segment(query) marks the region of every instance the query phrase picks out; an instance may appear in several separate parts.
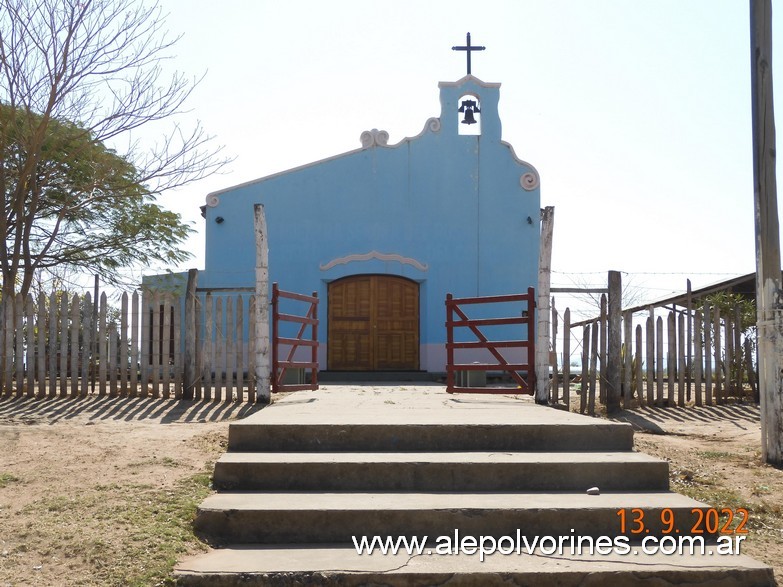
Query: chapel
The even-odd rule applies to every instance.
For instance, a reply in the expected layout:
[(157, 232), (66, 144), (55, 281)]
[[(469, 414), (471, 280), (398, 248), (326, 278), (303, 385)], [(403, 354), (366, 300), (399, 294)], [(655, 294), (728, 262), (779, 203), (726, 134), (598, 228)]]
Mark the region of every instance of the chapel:
[[(425, 121), (421, 133), (389, 145), (387, 131), (374, 129), (361, 132), (357, 149), (208, 194), (203, 211), (206, 239), (206, 262), (198, 277), (199, 290), (219, 295), (252, 290), (255, 283), (254, 204), (263, 203), (268, 231), (270, 283), (277, 282), (283, 290), (319, 295), (319, 370), (324, 371), (416, 371), (442, 374), (445, 370), (445, 296), (466, 297), (522, 293), (537, 285), (540, 223), (540, 179), (535, 167), (517, 157), (511, 145), (501, 139), (500, 86), (469, 74), (457, 81), (439, 83), (441, 113)], [(144, 279), (148, 285), (161, 275)]]

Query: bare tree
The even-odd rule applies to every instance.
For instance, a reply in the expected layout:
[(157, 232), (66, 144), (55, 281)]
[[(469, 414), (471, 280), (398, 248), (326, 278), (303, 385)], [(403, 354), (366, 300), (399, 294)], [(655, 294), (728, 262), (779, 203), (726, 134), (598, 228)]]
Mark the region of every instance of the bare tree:
[[(181, 259), (188, 254), (177, 247), (189, 233), (177, 216), (154, 205), (153, 196), (216, 172), (227, 162), (199, 124), (186, 131), (175, 122), (198, 80), (189, 80), (182, 73), (166, 74), (163, 67), (178, 39), (167, 36), (160, 6), (133, 0), (0, 0), (0, 158), (0, 186), (4, 199), (4, 213), (0, 221), (0, 262), (2, 266), (3, 294), (28, 291), (36, 272), (62, 264), (95, 271), (114, 281), (118, 278), (117, 269), (139, 261)], [(143, 149), (134, 140), (134, 131), (158, 126), (165, 121), (167, 129), (153, 146)], [(115, 151), (119, 144), (129, 145), (122, 154)], [(160, 231), (163, 242), (153, 240)], [(161, 231), (155, 228), (163, 215)]]

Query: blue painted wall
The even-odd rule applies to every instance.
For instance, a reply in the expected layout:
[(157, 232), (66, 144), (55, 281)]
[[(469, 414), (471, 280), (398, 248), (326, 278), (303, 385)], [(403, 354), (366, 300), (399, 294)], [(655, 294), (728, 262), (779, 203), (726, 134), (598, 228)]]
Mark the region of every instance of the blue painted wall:
[[(321, 366), (326, 364), (327, 283), (354, 274), (394, 274), (418, 281), (421, 285), (421, 369), (438, 372), (445, 370), (445, 296), (450, 292), (457, 297), (517, 293), (537, 284), (540, 197), (538, 175), (533, 167), (517, 158), (511, 146), (501, 140), (501, 123), (498, 114), (499, 84), (487, 84), (470, 75), (455, 83), (440, 83), (441, 116), (427, 121), (421, 134), (392, 146), (384, 145), (384, 133), (363, 133), (363, 148), (208, 195), (206, 211), (206, 269), (199, 274), (199, 288), (252, 287), (254, 283), (253, 205), (264, 204), (268, 230), (270, 280), (286, 290), (308, 293), (317, 291), (321, 300)], [(479, 100), (481, 135), (459, 135), (459, 103), (465, 98)], [(373, 252), (395, 256), (395, 260), (374, 259), (332, 263), (353, 255), (363, 255)]]

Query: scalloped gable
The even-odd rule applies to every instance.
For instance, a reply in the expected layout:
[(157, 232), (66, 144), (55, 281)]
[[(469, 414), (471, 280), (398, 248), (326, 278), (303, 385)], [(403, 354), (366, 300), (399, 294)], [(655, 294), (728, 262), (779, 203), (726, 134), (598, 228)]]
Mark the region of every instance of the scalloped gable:
[[(521, 185), (528, 190), (536, 189), (541, 181), (538, 172), (533, 165), (517, 156), (512, 145), (500, 139), (500, 122), (497, 106), (500, 83), (485, 82), (472, 75), (467, 75), (454, 82), (439, 82), (441, 110), (441, 116), (428, 118), (419, 134), (409, 137), (405, 137), (395, 144), (388, 145), (389, 132), (383, 130), (373, 129), (363, 131), (359, 136), (361, 147), (345, 152), (251, 180), (209, 193), (206, 197), (206, 205), (211, 208), (219, 205), (220, 195), (267, 181), (284, 175), (293, 173), (347, 157), (367, 149), (376, 147), (395, 149), (421, 138), (427, 133), (439, 133), (444, 123), (451, 131), (456, 125), (456, 110), (459, 97), (465, 95), (482, 96), (482, 104), (490, 109), (482, 114), (488, 122), (489, 130), (484, 134), (490, 138), (495, 138), (503, 145), (509, 149), (510, 154), (517, 163), (526, 166), (529, 170), (520, 181)], [(488, 97), (490, 105), (483, 103)]]

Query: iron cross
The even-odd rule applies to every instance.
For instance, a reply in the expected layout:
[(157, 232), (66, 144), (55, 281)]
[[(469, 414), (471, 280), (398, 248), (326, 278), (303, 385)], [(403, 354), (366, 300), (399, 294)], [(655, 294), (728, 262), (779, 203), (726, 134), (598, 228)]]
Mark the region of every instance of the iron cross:
[(471, 51), (482, 51), (487, 48), (483, 46), (472, 46), (470, 33), (468, 31), (467, 36), (467, 42), (465, 46), (453, 46), (451, 50), (460, 51), (465, 51), (467, 54), (467, 74), (471, 76)]

